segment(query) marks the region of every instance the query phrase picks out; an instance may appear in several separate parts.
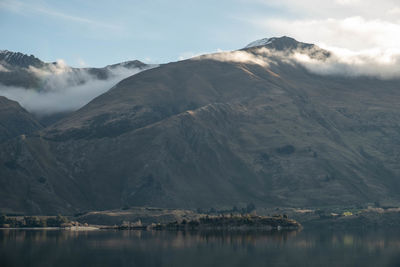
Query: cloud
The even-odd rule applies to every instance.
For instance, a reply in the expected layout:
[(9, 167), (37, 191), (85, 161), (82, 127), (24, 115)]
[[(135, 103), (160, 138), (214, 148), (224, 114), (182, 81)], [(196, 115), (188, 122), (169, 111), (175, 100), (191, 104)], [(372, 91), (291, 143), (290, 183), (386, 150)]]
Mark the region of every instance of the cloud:
[(0, 64), (0, 72), (9, 72), (9, 70), (4, 66)]
[(194, 52), (190, 51), (184, 52), (179, 55), (178, 60), (184, 60), (201, 56), (202, 55), (217, 53), (225, 52), (221, 49), (219, 48), (215, 50), (217, 51), (207, 52)]
[(342, 0), (318, 1), (318, 5), (314, 0), (248, 0), (264, 4), (267, 8), (272, 7), (278, 10), (275, 15), (266, 16), (261, 13), (242, 14), (237, 17), (247, 23), (261, 33), (259, 38), (287, 35), (295, 38), (301, 41), (312, 43), (322, 46), (330, 46), (346, 48), (355, 51), (370, 49), (382, 49), (380, 50), (392, 49), (400, 47), (400, 3), (396, 0), (383, 0), (379, 1), (371, 0)]
[(201, 55), (206, 54), (208, 53), (202, 53), (188, 52), (184, 52), (180, 54), (178, 58), (179, 61), (188, 59), (200, 56)]
[(61, 112), (66, 112), (76, 110), (83, 106), (99, 95), (107, 91), (120, 81), (125, 78), (143, 71), (145, 69), (132, 68), (130, 69), (122, 67), (108, 68), (110, 74), (108, 79), (102, 80), (94, 76), (85, 69), (74, 69), (69, 67), (60, 59), (57, 64), (51, 65), (44, 69), (30, 68), (31, 72), (40, 77), (42, 85), (38, 90), (0, 85), (0, 95), (19, 102), (25, 109), (39, 116), (48, 115)]
[(247, 2), (251, 1), (264, 4), (268, 7), (275, 7), (290, 13), (290, 17), (314, 19), (331, 18), (341, 19), (354, 16), (359, 16), (369, 20), (378, 19), (390, 21), (394, 22), (398, 21), (398, 17), (394, 16), (390, 16), (390, 11), (400, 7), (398, 0), (382, 0), (378, 1), (374, 0), (321, 0), (316, 4), (315, 0), (241, 0)]
[(80, 67), (87, 67), (87, 65), (85, 61), (83, 59), (79, 58), (77, 60), (79, 68)]
[(237, 17), (247, 23), (261, 33), (260, 38), (285, 35), (293, 37), (300, 41), (316, 44), (325, 49), (333, 52), (333, 56), (324, 61), (310, 58), (306, 53), (298, 52), (291, 57), (292, 61), (300, 63), (310, 71), (323, 75), (360, 76), (370, 76), (385, 79), (400, 78), (400, 4), (398, 0), (326, 0), (318, 1), (318, 5), (314, 0), (241, 0), (255, 2), (278, 11), (274, 14), (266, 16), (262, 13), (242, 14)]
[(400, 24), (393, 23), (376, 19), (377, 20), (366, 20), (361, 17), (350, 17), (345, 19), (301, 20), (271, 19), (253, 19), (251, 23), (268, 31), (280, 36), (285, 35), (291, 36), (301, 41), (311, 42), (320, 45), (327, 45), (346, 48), (355, 50), (359, 50), (371, 48), (391, 48), (400, 47)]
[[(206, 60), (208, 59), (225, 62), (232, 62), (248, 64), (255, 64), (267, 68), (279, 62), (292, 65), (299, 64), (303, 66), (311, 72), (320, 75), (333, 75), (347, 77), (357, 77), (364, 76), (373, 77), (381, 79), (395, 79), (400, 78), (400, 49), (372, 49), (362, 50), (357, 52), (347, 49), (326, 46), (322, 48), (315, 47), (304, 49), (299, 49), (295, 51), (281, 51), (271, 50), (265, 47), (253, 49), (251, 53), (242, 50), (229, 52), (224, 52), (204, 55), (192, 58), (192, 60)], [(326, 58), (325, 53), (317, 53), (321, 48), (330, 52), (330, 56)]]
[(392, 15), (396, 16), (400, 15), (400, 7), (395, 7), (389, 10), (388, 11), (387, 13), (390, 15)]
[(267, 6), (285, 10), (285, 14), (280, 14), (279, 17), (265, 17), (259, 14), (240, 18), (263, 32), (267, 32), (271, 35), (280, 36), (285, 35), (293, 37), (300, 41), (316, 44), (325, 49), (333, 52), (333, 56), (325, 61), (321, 61), (309, 58), (307, 54), (297, 53), (293, 59), (303, 65), (312, 72), (325, 75), (360, 76), (371, 76), (386, 79), (400, 77), (400, 21), (399, 17), (400, 11), (399, 1), (389, 0), (376, 1), (372, 0), (342, 0), (320, 1), (316, 5), (314, 0), (253, 0)]
[(387, 50), (383, 51), (379, 49), (373, 49), (354, 52), (350, 50), (339, 48), (332, 48), (327, 48), (332, 52), (332, 56), (323, 61), (321, 60), (310, 58), (307, 54), (299, 52), (295, 53), (292, 57), (295, 61), (307, 68), (311, 72), (322, 75), (334, 75), (352, 77), (364, 76), (380, 78), (381, 79), (394, 79), (400, 77), (400, 50)]
[(209, 59), (224, 62), (232, 62), (249, 64), (253, 64), (260, 65), (266, 67), (268, 66), (271, 61), (270, 61), (268, 57), (269, 53), (270, 53), (268, 49), (260, 50), (262, 49), (260, 49), (257, 55), (244, 51), (239, 51), (223, 52), (211, 54), (202, 55), (197, 57), (191, 58), (194, 60), (202, 60)]

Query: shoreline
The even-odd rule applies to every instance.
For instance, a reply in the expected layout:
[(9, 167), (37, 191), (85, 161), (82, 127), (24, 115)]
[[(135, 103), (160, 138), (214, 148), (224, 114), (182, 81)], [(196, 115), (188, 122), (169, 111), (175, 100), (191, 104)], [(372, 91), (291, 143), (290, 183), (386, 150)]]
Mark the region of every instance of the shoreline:
[(99, 227), (89, 226), (78, 226), (76, 227), (0, 227), (0, 230), (59, 230), (78, 231), (82, 231), (97, 230), (101, 230), (103, 229)]
[[(245, 231), (252, 230), (296, 230), (302, 228), (301, 224), (292, 219), (288, 219), (287, 216), (273, 216), (241, 215), (235, 215), (227, 216), (223, 215), (215, 216), (207, 216), (209, 215), (189, 220), (184, 219), (180, 220), (172, 220), (168, 222), (161, 222), (144, 224), (139, 220), (135, 222), (124, 221), (120, 224), (109, 225), (82, 223), (75, 221), (66, 222), (56, 227), (49, 227), (44, 224), (40, 225), (31, 225), (29, 223), (32, 218), (36, 218), (36, 221), (44, 221), (44, 218), (34, 217), (25, 217), (19, 221), (15, 218), (11, 218), (8, 220), (18, 222), (12, 225), (4, 224), (0, 229), (9, 229), (54, 230), (59, 229), (73, 231), (80, 231), (103, 230), (107, 229), (114, 230), (241, 230)], [(8, 227), (4, 227), (4, 225), (8, 225)]]

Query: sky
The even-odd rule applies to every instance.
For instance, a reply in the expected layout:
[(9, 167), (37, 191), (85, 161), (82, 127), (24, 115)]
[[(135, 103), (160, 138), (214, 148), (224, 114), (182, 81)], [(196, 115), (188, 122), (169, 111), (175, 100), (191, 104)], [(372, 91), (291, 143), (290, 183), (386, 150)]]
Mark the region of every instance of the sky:
[(396, 0), (319, 0), (196, 0), (124, 0), (120, 1), (90, 0), (64, 0), (0, 0), (0, 48), (34, 55), (42, 60), (50, 62), (62, 59), (71, 66), (88, 66), (99, 67), (123, 61), (138, 59), (147, 63), (164, 63), (206, 53), (239, 49), (254, 40), (268, 37), (288, 35), (299, 40), (342, 51), (380, 51), (398, 51), (400, 47), (400, 2)]

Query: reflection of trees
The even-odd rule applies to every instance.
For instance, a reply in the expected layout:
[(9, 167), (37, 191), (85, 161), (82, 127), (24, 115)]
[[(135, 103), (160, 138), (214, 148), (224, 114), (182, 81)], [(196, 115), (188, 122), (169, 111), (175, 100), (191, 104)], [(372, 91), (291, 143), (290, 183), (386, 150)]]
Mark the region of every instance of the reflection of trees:
[(400, 234), (373, 232), (363, 233), (328, 232), (273, 231), (264, 231), (256, 230), (252, 231), (228, 230), (171, 231), (117, 231), (113, 230), (89, 231), (43, 230), (21, 230), (5, 229), (0, 231), (0, 243), (2, 247), (8, 246), (11, 244), (18, 247), (30, 246), (33, 244), (37, 247), (56, 247), (56, 245), (67, 246), (77, 244), (81, 246), (97, 248), (131, 248), (146, 249), (147, 247), (158, 248), (187, 248), (212, 245), (218, 247), (244, 247), (248, 246), (265, 247), (275, 247), (298, 248), (310, 249), (320, 247), (325, 247), (334, 249), (339, 247), (358, 248), (368, 250), (383, 249), (388, 248), (395, 249), (400, 251)]
[[(130, 231), (106, 230), (82, 232), (78, 231), (54, 230), (0, 230), (0, 266), (10, 266), (3, 262), (18, 266), (42, 266), (43, 258), (51, 266), (79, 266), (83, 262), (90, 262), (92, 266), (132, 266), (122, 264), (135, 262), (137, 266), (162, 266), (161, 258), (168, 259), (169, 266), (211, 266), (215, 261), (223, 262), (222, 266), (237, 266), (238, 261), (253, 266), (263, 266), (267, 263), (271, 265), (310, 266), (321, 266), (321, 263), (331, 260), (335, 261), (333, 266), (396, 266), (400, 258), (400, 235), (392, 232), (375, 233), (371, 232), (357, 232), (279, 231), (218, 231), (214, 230), (200, 231)], [(298, 263), (308, 263), (302, 265)]]
[(269, 244), (283, 244), (288, 240), (296, 236), (299, 232), (294, 230), (290, 231), (244, 231), (222, 230), (199, 230), (197, 231), (148, 231), (146, 234), (150, 235), (156, 246), (164, 247), (185, 248), (201, 245), (232, 246), (244, 246), (253, 245), (253, 246)]

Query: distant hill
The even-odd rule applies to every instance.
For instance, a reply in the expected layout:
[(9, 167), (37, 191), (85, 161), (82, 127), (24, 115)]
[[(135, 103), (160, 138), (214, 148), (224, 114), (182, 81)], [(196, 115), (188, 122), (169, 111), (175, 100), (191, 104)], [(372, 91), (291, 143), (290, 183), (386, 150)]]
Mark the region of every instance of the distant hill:
[(16, 102), (8, 99), (4, 97), (0, 96), (0, 143), (20, 135), (28, 135), (43, 128), (36, 120), (33, 116), (24, 109)]
[(84, 74), (88, 74), (95, 78), (100, 80), (109, 78), (115, 74), (112, 71), (120, 67), (129, 69), (136, 68), (145, 68), (149, 65), (137, 60), (124, 62), (107, 66), (102, 68), (75, 68), (64, 65), (60, 65), (60, 62), (46, 63), (32, 55), (28, 55), (18, 52), (14, 52), (6, 50), (0, 50), (0, 84), (17, 87), (32, 88), (38, 90), (45, 90), (46, 84), (42, 82), (43, 78), (40, 74), (47, 77), (51, 76), (52, 73), (60, 75), (60, 70), (67, 70), (72, 75), (69, 79), (71, 83), (85, 83), (87, 79)]
[(23, 107), (33, 113), (36, 118), (44, 125), (49, 125), (68, 115), (71, 112), (79, 108), (123, 79), (141, 71), (154, 67), (156, 65), (149, 65), (137, 60), (129, 61), (106, 66), (102, 68), (74, 68), (67, 65), (62, 61), (47, 63), (42, 61), (34, 56), (6, 50), (0, 51), (0, 94), (14, 100), (19, 101)]
[(260, 46), (251, 46), (242, 50), (205, 56), (167, 64), (129, 77), (79, 110), (32, 136), (23, 139), (13, 139), (0, 145), (0, 211), (6, 212), (50, 214), (113, 209), (132, 206), (153, 206), (173, 208), (200, 208), (244, 206), (248, 203), (268, 207), (311, 207), (378, 204), (397, 206), (400, 202), (400, 167), (398, 159), (400, 148), (400, 101), (399, 80), (384, 80), (368, 77), (355, 77), (323, 76), (314, 74), (290, 59), (292, 51), (301, 51), (322, 60), (331, 55), (328, 51), (284, 37)]

